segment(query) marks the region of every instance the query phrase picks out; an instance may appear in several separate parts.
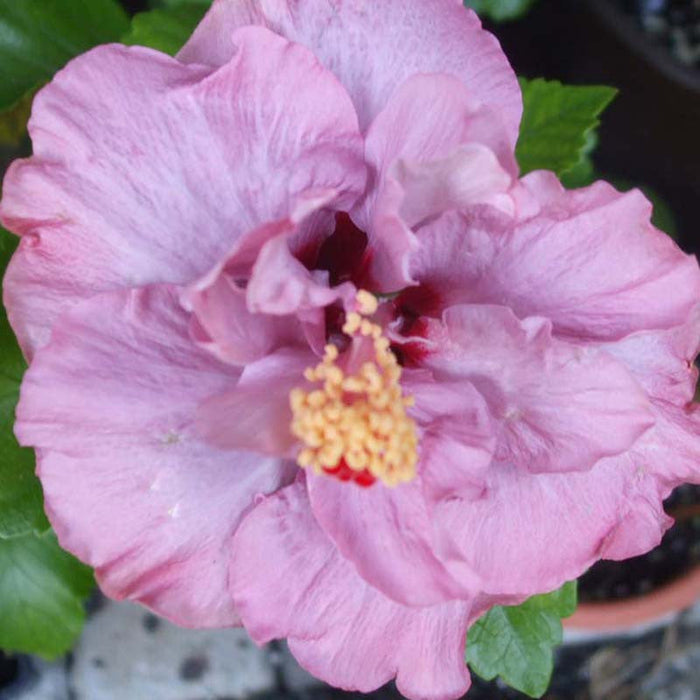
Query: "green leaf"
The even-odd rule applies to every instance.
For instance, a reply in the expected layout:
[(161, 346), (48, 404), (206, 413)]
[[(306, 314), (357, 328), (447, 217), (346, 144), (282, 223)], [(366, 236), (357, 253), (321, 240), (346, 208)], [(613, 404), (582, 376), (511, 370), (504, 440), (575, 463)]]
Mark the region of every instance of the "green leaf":
[(185, 4), (196, 4), (208, 9), (214, 0), (151, 0), (150, 5), (155, 8), (160, 7), (173, 7)]
[(93, 588), (94, 582), (91, 571), (60, 548), (52, 531), (41, 535), (32, 534), (0, 541), (0, 648), (10, 651), (37, 654), (49, 659), (57, 657), (70, 649), (82, 628), (85, 616), (83, 602)]
[(519, 606), (493, 608), (469, 629), (465, 660), (476, 674), (487, 680), (500, 676), (506, 684), (534, 698), (542, 696), (548, 688), (553, 668), (553, 648), (562, 641), (561, 618), (570, 616), (575, 611), (577, 600), (576, 583), (572, 582), (551, 593), (532, 597)]
[[(32, 450), (19, 447), (12, 432), (20, 382), (26, 366), (6, 317), (4, 309), (0, 307), (0, 648), (11, 651), (40, 654), (46, 658), (53, 658), (65, 652), (71, 647), (82, 628), (84, 617), (83, 601), (94, 585), (91, 571), (60, 548), (44, 514), (41, 485), (34, 473), (34, 455)], [(0, 227), (0, 269), (4, 270), (16, 246), (16, 238)]]
[[(19, 446), (13, 433), (13, 427), (21, 380), (26, 368), (26, 364), (8, 322), (4, 308), (0, 307), (0, 539), (35, 532), (45, 531), (49, 526), (44, 514), (41, 485), (34, 473), (35, 462), (33, 450)], [(4, 270), (16, 245), (16, 238), (0, 227), (0, 270)]]
[(123, 39), (124, 43), (141, 45), (150, 47), (172, 55), (176, 54), (188, 39), (204, 15), (207, 8), (205, 4), (196, 2), (182, 2), (160, 9), (156, 9), (138, 14), (133, 18), (131, 30)]
[(30, 91), (8, 109), (0, 112), (0, 147), (10, 147), (15, 148), (19, 146), (27, 133), (27, 124), (31, 111), (31, 107), (35, 92)]
[(526, 14), (537, 0), (465, 0), (465, 6), (472, 8), (482, 17), (486, 17), (497, 22), (506, 21), (511, 21), (520, 18)]
[(559, 81), (531, 80), (520, 79), (523, 92), (524, 110), (516, 153), (523, 174), (538, 169), (552, 170), (560, 176), (576, 167), (584, 156), (591, 132), (599, 125), (599, 116), (615, 97), (617, 90), (606, 86), (576, 86), (562, 85)]
[(70, 59), (96, 45), (118, 40), (128, 28), (128, 18), (116, 0), (0, 0), (0, 109), (8, 108), (33, 88), (48, 80)]
[(593, 163), (592, 156), (598, 145), (598, 139), (597, 132), (595, 129), (588, 132), (585, 145), (581, 154), (578, 162), (561, 176), (561, 180), (565, 187), (572, 189), (584, 187), (593, 183), (597, 177)]

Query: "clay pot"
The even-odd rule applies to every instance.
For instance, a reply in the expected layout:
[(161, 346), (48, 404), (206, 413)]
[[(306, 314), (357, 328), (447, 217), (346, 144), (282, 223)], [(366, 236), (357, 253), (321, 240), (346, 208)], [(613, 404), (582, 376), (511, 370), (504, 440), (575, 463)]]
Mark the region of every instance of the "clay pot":
[[(644, 594), (624, 599), (580, 603), (575, 614), (563, 622), (566, 628), (583, 632), (595, 632), (603, 634), (623, 633), (634, 628), (653, 626), (657, 623), (665, 622), (667, 618), (695, 604), (700, 598), (700, 564), (697, 564), (678, 577)], [(700, 516), (700, 503), (674, 504), (668, 511), (670, 516), (676, 521), (676, 525), (689, 522)]]
[(573, 616), (563, 621), (565, 628), (573, 630), (607, 632), (624, 632), (632, 628), (652, 625), (693, 605), (700, 597), (700, 566), (696, 566), (683, 576), (644, 595), (622, 600), (581, 603)]

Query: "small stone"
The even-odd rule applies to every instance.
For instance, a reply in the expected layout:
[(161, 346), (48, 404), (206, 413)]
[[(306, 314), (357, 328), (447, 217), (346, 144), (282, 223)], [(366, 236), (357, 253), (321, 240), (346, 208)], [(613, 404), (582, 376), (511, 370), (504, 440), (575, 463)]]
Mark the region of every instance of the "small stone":
[(658, 14), (664, 11), (666, 4), (666, 0), (640, 0), (639, 3), (640, 11), (645, 14)]
[(187, 681), (195, 681), (201, 679), (205, 674), (210, 666), (207, 658), (202, 656), (196, 656), (194, 657), (189, 657), (183, 661), (180, 667), (179, 674), (181, 679)]
[(664, 17), (653, 15), (646, 15), (642, 17), (642, 25), (647, 32), (654, 34), (663, 34), (668, 28), (668, 23)]
[(20, 672), (16, 681), (10, 686), (0, 690), (0, 699), (5, 700), (69, 700), (70, 696), (68, 685), (66, 665), (64, 661), (49, 663), (34, 657), (21, 656)]
[(142, 623), (145, 630), (150, 633), (154, 633), (160, 625), (161, 621), (157, 616), (151, 613), (146, 613), (142, 619)]
[[(89, 619), (74, 653), (74, 663), (68, 679), (74, 700), (189, 700), (195, 698), (227, 698), (241, 700), (256, 694), (273, 691), (276, 683), (275, 673), (266, 651), (250, 643), (247, 633), (241, 629), (209, 630), (185, 630), (157, 617), (155, 623), (143, 609), (133, 604), (109, 602)], [(104, 664), (94, 664), (99, 658)]]
[(649, 676), (641, 684), (639, 696), (641, 700), (697, 700), (700, 683), (700, 645), (680, 646), (660, 659)]

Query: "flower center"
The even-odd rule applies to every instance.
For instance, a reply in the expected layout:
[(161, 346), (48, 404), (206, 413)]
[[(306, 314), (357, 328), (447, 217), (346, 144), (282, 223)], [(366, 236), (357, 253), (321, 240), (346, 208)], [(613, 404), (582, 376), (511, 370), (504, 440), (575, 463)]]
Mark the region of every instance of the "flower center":
[(295, 389), (289, 394), (293, 413), (292, 432), (304, 445), (297, 458), (299, 466), (369, 487), (378, 479), (390, 487), (409, 481), (415, 476), (417, 460), (417, 435), (414, 421), (407, 415), (406, 408), (414, 404), (412, 397), (404, 397), (400, 386), (401, 368), (389, 348), (390, 344), (379, 326), (368, 319), (377, 309), (377, 299), (362, 290), (357, 297), (359, 311), (348, 314), (343, 330), (354, 341), (349, 352), (358, 351), (367, 356), (356, 372), (348, 374), (338, 365), (339, 353), (335, 345), (326, 346), (323, 360), (316, 367), (305, 370), (305, 379), (319, 387), (312, 390)]

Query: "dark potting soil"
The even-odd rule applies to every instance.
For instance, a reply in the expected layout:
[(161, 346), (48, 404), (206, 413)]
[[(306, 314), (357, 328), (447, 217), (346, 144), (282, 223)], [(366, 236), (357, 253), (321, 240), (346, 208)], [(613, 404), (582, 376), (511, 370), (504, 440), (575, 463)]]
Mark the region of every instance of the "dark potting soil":
[(626, 12), (635, 16), (643, 29), (659, 43), (667, 47), (671, 54), (684, 65), (700, 69), (700, 0), (616, 0)]
[(664, 585), (681, 576), (700, 562), (700, 486), (684, 485), (675, 490), (665, 502), (665, 510), (677, 521), (667, 533), (659, 546), (647, 554), (620, 562), (602, 561), (597, 563), (579, 579), (579, 601), (586, 602), (613, 600), (639, 596)]
[(0, 651), (0, 689), (12, 683), (17, 678), (19, 664), (16, 658), (7, 656)]

